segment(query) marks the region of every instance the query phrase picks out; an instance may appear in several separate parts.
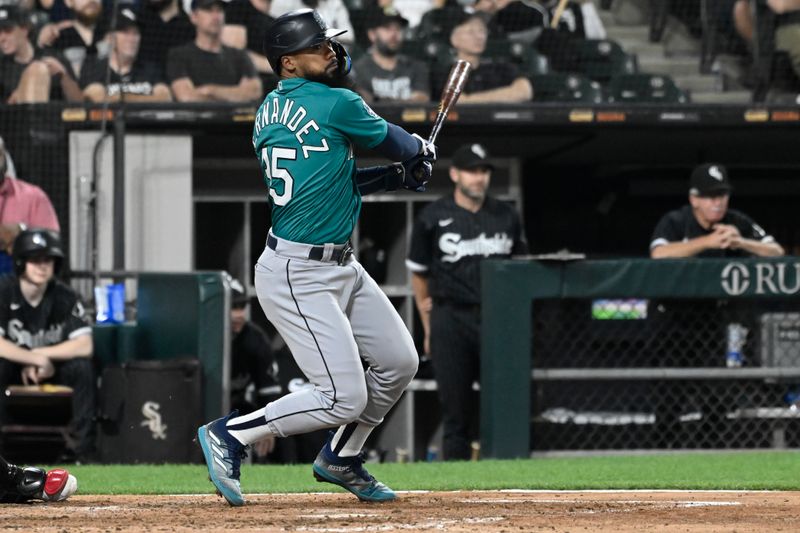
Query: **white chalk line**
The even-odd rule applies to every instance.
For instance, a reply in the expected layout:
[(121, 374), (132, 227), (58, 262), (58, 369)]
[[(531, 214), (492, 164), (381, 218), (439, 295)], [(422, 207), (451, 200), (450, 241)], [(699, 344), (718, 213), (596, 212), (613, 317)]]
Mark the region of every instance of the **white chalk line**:
[(385, 523), (377, 525), (345, 526), (336, 527), (322, 526), (297, 526), (294, 531), (305, 531), (325, 533), (350, 533), (380, 531), (405, 530), (443, 530), (461, 524), (481, 524), (494, 523), (506, 520), (506, 518), (494, 516), (496, 517), (466, 517), (462, 519), (427, 519), (423, 521), (412, 523)]
[[(645, 505), (659, 507), (693, 507), (716, 506), (736, 506), (741, 505), (741, 502), (731, 501), (675, 501), (641, 500), (602, 500), (602, 503), (606, 503), (626, 505)], [(499, 499), (487, 498), (485, 499), (466, 499), (456, 500), (460, 503), (475, 504), (489, 504), (506, 503), (510, 504), (521, 503), (537, 503), (560, 504), (582, 504), (597, 503), (585, 500), (575, 499), (542, 499), (538, 498), (528, 499)]]

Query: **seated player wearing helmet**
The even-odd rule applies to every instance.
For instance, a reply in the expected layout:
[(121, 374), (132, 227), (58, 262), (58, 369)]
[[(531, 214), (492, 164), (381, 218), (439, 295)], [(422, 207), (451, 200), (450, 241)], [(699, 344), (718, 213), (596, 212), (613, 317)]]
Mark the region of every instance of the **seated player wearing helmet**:
[[(65, 284), (56, 279), (64, 258), (60, 237), (55, 231), (42, 229), (26, 229), (19, 234), (14, 244), (13, 258), (16, 275), (0, 278), (0, 391), (5, 391), (9, 384), (18, 383), (37, 385), (45, 381), (69, 386), (73, 389), (72, 412), (67, 445), (69, 457), (65, 459), (84, 461), (94, 452), (94, 435), (95, 383), (91, 358), (93, 350), (92, 331), (86, 318), (84, 308), (75, 292)], [(6, 418), (4, 394), (0, 394), (0, 425)]]
[(65, 500), (77, 491), (77, 479), (65, 469), (55, 469), (48, 471), (35, 467), (20, 467), (10, 463), (0, 456), (0, 503), (26, 503), (36, 499), (49, 502), (61, 501)]

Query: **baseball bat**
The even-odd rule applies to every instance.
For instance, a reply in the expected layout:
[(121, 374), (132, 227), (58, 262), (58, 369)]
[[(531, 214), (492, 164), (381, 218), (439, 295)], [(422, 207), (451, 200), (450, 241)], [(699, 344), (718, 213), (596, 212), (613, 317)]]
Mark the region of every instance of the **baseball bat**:
[(557, 28), (566, 6), (568, 0), (560, 0), (554, 12), (553, 17), (551, 21), (550, 27), (554, 29)]
[(472, 65), (467, 61), (459, 59), (451, 69), (447, 81), (442, 92), (437, 114), (428, 141), (434, 144), (448, 113), (457, 101), (462, 91), (468, 77)]

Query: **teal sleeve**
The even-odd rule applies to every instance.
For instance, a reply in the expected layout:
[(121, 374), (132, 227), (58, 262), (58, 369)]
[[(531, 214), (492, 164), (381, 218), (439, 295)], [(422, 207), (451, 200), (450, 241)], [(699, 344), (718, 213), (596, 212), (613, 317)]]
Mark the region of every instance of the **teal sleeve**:
[(383, 141), (387, 133), (387, 122), (375, 113), (363, 100), (360, 96), (350, 90), (339, 90), (340, 94), (331, 111), (330, 120), (330, 126), (340, 132), (360, 147), (372, 149)]

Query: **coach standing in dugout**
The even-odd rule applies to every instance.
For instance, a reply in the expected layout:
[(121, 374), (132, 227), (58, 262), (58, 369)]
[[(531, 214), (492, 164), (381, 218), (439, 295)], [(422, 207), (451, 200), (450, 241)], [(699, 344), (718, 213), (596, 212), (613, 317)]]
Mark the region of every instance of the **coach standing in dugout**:
[(651, 238), (650, 255), (654, 258), (756, 256), (784, 256), (784, 249), (752, 219), (742, 212), (728, 208), (732, 188), (726, 168), (720, 164), (703, 164), (694, 169), (690, 178), (689, 201), (690, 205), (668, 212), (658, 223)]
[(493, 167), (484, 148), (479, 144), (468, 144), (457, 149), (453, 155), (449, 175), (455, 186), (454, 192), (436, 201), (422, 210), (414, 226), (407, 266), (411, 271), (415, 300), (425, 332), (424, 350), (432, 359), (443, 416), (444, 430), (444, 458), (449, 460), (470, 459), (473, 418), (478, 411), (472, 391), (472, 383), (480, 378), (480, 262), (486, 258), (504, 258), (527, 251), (519, 216), (512, 206), (487, 195)]

